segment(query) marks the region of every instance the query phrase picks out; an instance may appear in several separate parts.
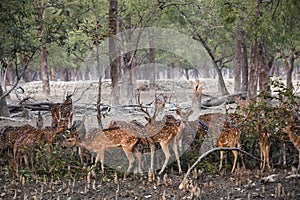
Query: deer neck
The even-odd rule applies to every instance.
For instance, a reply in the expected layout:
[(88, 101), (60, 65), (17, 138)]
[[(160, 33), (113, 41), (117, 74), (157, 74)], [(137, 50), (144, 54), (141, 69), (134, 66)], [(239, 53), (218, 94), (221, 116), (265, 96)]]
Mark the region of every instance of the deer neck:
[(291, 126), (289, 126), (287, 127), (288, 131), (288, 134), (291, 142), (293, 143), (297, 140), (297, 136), (294, 132), (294, 131), (291, 130)]
[(86, 139), (84, 140), (80, 140), (76, 141), (76, 145), (81, 148), (87, 149), (89, 151), (93, 150), (92, 149), (92, 140), (90, 139)]

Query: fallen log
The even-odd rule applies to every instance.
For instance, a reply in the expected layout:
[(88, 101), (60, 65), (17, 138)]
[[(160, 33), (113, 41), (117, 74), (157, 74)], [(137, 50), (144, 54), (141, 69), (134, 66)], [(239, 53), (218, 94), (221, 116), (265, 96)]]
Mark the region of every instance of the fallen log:
[[(204, 100), (201, 105), (202, 105), (204, 109), (208, 107), (221, 106), (219, 105), (225, 104), (229, 104), (236, 103), (236, 98), (238, 97), (244, 99), (246, 98), (246, 93), (237, 93), (229, 95), (228, 95), (216, 97), (210, 96), (209, 99)], [(210, 95), (205, 95), (208, 96)]]

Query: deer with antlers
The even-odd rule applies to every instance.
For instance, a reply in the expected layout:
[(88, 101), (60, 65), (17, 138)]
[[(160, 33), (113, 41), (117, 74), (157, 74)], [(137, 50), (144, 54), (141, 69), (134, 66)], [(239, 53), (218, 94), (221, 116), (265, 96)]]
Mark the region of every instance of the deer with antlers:
[(129, 165), (126, 174), (130, 173), (135, 161), (133, 151), (136, 155), (138, 160), (138, 172), (142, 174), (141, 165), (141, 155), (139, 151), (135, 147), (139, 140), (139, 138), (125, 131), (118, 127), (116, 128), (110, 128), (102, 130), (97, 130), (93, 135), (95, 136), (85, 139), (81, 139), (78, 137), (73, 137), (64, 142), (63, 141), (63, 146), (70, 147), (75, 145), (82, 148), (95, 152), (97, 154), (96, 157), (95, 163), (92, 167), (96, 166), (100, 159), (101, 165), (101, 171), (104, 172), (104, 154), (105, 150), (111, 149), (122, 148), (126, 155), (129, 162)]
[(52, 128), (56, 128), (58, 125), (58, 123), (62, 124), (60, 126), (64, 125), (66, 128), (71, 127), (72, 123), (73, 115), (73, 105), (72, 96), (75, 94), (76, 90), (75, 88), (74, 91), (70, 94), (67, 93), (65, 100), (61, 103), (54, 105), (51, 107), (52, 123), (52, 125), (51, 123)]
[(165, 115), (161, 121), (156, 121), (156, 117), (158, 113), (158, 109), (155, 105), (155, 110), (153, 116), (150, 115), (148, 111), (145, 110), (140, 101), (140, 92), (141, 91), (137, 90), (137, 101), (139, 105), (141, 111), (147, 115), (145, 118), (147, 121), (146, 127), (147, 139), (150, 145), (151, 157), (150, 171), (153, 171), (154, 167), (154, 162), (155, 144), (160, 144), (162, 150), (165, 156), (165, 160), (163, 165), (159, 173), (162, 174), (165, 169), (167, 165), (171, 155), (169, 149), (169, 143), (174, 142), (172, 148), (175, 154), (178, 166), (179, 171), (180, 175), (182, 173), (179, 156), (178, 150), (178, 146), (176, 137), (178, 133), (179, 129), (178, 121), (174, 117), (170, 115)]

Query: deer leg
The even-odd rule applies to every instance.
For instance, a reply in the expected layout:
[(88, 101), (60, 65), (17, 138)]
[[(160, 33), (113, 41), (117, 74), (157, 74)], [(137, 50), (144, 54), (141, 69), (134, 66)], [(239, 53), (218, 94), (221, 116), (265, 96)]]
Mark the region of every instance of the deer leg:
[(180, 163), (180, 159), (178, 151), (178, 146), (175, 138), (173, 145), (173, 151), (174, 151), (178, 166), (179, 174), (182, 174), (181, 164)]
[(271, 167), (270, 168), (269, 159), (269, 147), (266, 147), (265, 152), (265, 159), (266, 165), (268, 169), (269, 171)]
[(224, 156), (224, 151), (220, 151), (220, 158), (219, 171), (222, 169), (222, 164)]
[(150, 171), (153, 172), (154, 170), (154, 158), (155, 148), (155, 144), (151, 143), (150, 144), (150, 150), (151, 158)]
[(142, 174), (143, 173), (142, 170), (142, 156), (140, 152), (140, 150), (139, 152), (136, 148), (135, 150), (135, 153), (138, 160), (138, 173)]
[(161, 144), (161, 147), (164, 153), (165, 157), (165, 161), (161, 170), (159, 173), (159, 175), (162, 174), (167, 165), (170, 158), (170, 153), (168, 144)]
[(83, 164), (82, 151), (80, 147), (78, 147), (78, 153), (80, 158), (81, 164)]
[(265, 165), (265, 161), (266, 163), (265, 158), (265, 151), (264, 153), (262, 146), (260, 149), (260, 157), (261, 161), (260, 166), (261, 171), (264, 171)]
[(235, 150), (232, 151), (232, 152), (234, 155), (234, 162), (233, 167), (231, 172), (233, 173), (236, 167), (238, 155), (238, 152)]
[(300, 149), (298, 149), (298, 170), (300, 170)]
[(284, 142), (282, 142), (282, 149), (281, 147), (282, 151), (283, 161), (283, 166), (286, 167), (286, 150), (285, 152), (286, 146)]
[(132, 151), (129, 151), (124, 149), (124, 151), (128, 159), (129, 163), (128, 169), (127, 170), (126, 175), (129, 174), (131, 169), (132, 169), (134, 162), (134, 157)]
[[(100, 152), (96, 152), (96, 157), (94, 165), (92, 165), (92, 168), (95, 168), (96, 167), (98, 162), (101, 157), (100, 153), (101, 154)], [(102, 168), (102, 163), (104, 162), (101, 162), (101, 170), (104, 171), (104, 168)]]
[(100, 151), (97, 155), (99, 155), (101, 164), (101, 173), (104, 174), (104, 153), (105, 153), (104, 149)]

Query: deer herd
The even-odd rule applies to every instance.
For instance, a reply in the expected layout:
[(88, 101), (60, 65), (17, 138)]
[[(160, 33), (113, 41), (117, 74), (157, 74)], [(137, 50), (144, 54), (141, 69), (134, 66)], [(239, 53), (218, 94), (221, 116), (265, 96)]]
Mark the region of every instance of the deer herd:
[[(177, 106), (175, 111), (179, 119), (172, 115), (164, 115), (160, 120), (157, 115), (164, 110), (166, 98), (158, 96), (154, 101), (154, 109), (152, 116), (147, 107), (142, 104), (140, 97), (140, 91), (137, 89), (136, 99), (139, 110), (145, 115), (146, 124), (144, 125), (136, 120), (128, 121), (111, 121), (106, 128), (102, 130), (95, 128), (87, 130), (84, 124), (85, 119), (81, 120), (73, 121), (73, 115), (74, 109), (72, 99), (74, 92), (66, 97), (63, 103), (57, 104), (51, 107), (52, 122), (50, 127), (43, 128), (43, 117), (39, 111), (35, 127), (29, 125), (17, 126), (6, 126), (0, 129), (0, 152), (2, 157), (7, 160), (11, 169), (18, 171), (20, 165), (24, 162), (27, 167), (30, 161), (32, 166), (34, 149), (40, 144), (47, 143), (51, 144), (56, 143), (60, 145), (64, 148), (77, 147), (80, 158), (82, 163), (82, 157), (81, 152), (84, 149), (95, 154), (95, 160), (92, 168), (96, 167), (99, 160), (101, 164), (101, 172), (104, 173), (104, 156), (106, 150), (121, 148), (125, 154), (128, 160), (128, 166), (126, 174), (130, 173), (136, 163), (138, 173), (142, 173), (143, 163), (143, 155), (140, 146), (150, 149), (150, 167), (149, 172), (155, 173), (155, 158), (156, 148), (160, 147), (164, 155), (164, 162), (160, 168), (159, 175), (164, 172), (171, 158), (170, 147), (174, 153), (177, 162), (179, 175), (182, 173), (180, 158), (180, 154), (185, 147), (183, 145), (190, 145), (196, 139), (204, 139), (210, 137), (209, 131), (216, 133), (217, 137), (212, 145), (220, 148), (226, 147), (233, 148), (241, 148), (241, 136), (243, 133), (232, 123), (229, 114), (217, 113), (200, 114), (196, 120), (189, 120), (189, 118), (196, 110), (189, 109), (185, 111)], [(259, 143), (261, 164), (260, 168), (263, 172), (265, 168), (270, 169), (269, 159), (270, 143), (270, 133), (259, 126), (258, 129), (259, 135), (258, 139)], [(291, 141), (297, 149), (300, 152), (300, 136), (298, 132), (300, 126), (297, 126), (290, 118), (282, 131), (288, 135)], [(236, 170), (239, 151), (235, 149), (232, 152), (234, 156), (233, 166), (231, 172)], [(220, 150), (220, 164), (219, 169), (222, 169), (224, 151)], [(299, 160), (298, 169), (300, 169), (300, 153), (299, 154)]]

